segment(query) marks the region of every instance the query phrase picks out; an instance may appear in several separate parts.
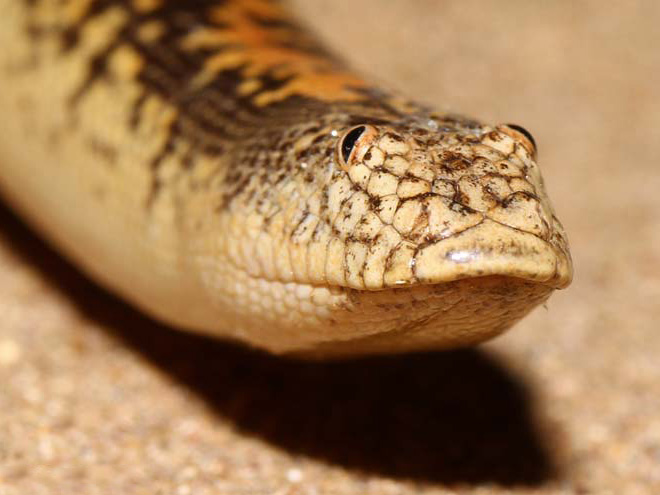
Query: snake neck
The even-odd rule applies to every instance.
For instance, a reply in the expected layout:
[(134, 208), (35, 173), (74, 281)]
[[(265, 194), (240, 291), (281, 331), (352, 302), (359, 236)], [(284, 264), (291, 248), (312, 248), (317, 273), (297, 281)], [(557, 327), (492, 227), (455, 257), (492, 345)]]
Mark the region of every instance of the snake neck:
[[(181, 2), (170, 0), (67, 0), (55, 6), (44, 0), (23, 0), (29, 11), (26, 29), (36, 46), (43, 40), (56, 41), (60, 56), (81, 55), (88, 59), (86, 74), (69, 99), (73, 108), (100, 80), (130, 80), (140, 85), (145, 95), (135, 102), (135, 120), (139, 119), (141, 107), (150, 96), (156, 95), (175, 106), (180, 118), (195, 126), (195, 132), (213, 134), (216, 140), (232, 141), (245, 135), (245, 129), (262, 127), (275, 113), (279, 119), (291, 117), (284, 107), (300, 109), (300, 99), (304, 100), (306, 111), (313, 112), (323, 103), (333, 105), (342, 102), (372, 102), (383, 98), (373, 87), (352, 72), (292, 19), (279, 2), (266, 0), (200, 0)], [(90, 49), (90, 38), (96, 38), (95, 46)]]
[[(131, 114), (126, 125), (135, 133), (142, 124), (154, 121), (154, 113), (166, 114), (155, 138), (161, 142), (160, 149), (147, 164), (152, 171), (152, 187), (144, 205), (150, 210), (162, 192), (164, 186), (157, 177), (167, 159), (177, 159), (189, 170), (192, 166), (192, 157), (202, 153), (227, 166), (232, 163), (263, 163), (263, 153), (271, 154), (268, 160), (271, 164), (292, 141), (321, 128), (340, 128), (361, 123), (402, 122), (427, 110), (392, 93), (375, 87), (353, 73), (293, 19), (277, 0), (200, 0), (181, 2), (170, 0), (68, 0), (55, 5), (45, 0), (22, 0), (27, 8), (26, 32), (35, 48), (33, 62), (38, 65), (46, 50), (42, 47), (54, 45), (59, 58), (75, 57), (85, 60), (85, 72), (67, 97), (67, 111), (74, 128), (78, 111), (98, 85), (132, 86), (135, 90), (130, 102)], [(302, 150), (310, 165), (314, 152)], [(189, 151), (178, 156), (175, 150), (185, 147)]]

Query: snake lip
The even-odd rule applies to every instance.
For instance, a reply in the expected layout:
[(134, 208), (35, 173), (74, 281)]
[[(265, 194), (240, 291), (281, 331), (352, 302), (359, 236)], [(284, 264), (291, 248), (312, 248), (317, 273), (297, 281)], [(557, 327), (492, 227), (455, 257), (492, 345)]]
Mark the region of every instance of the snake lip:
[(417, 280), (424, 284), (434, 284), (466, 278), (499, 275), (522, 279), (544, 284), (556, 289), (568, 287), (572, 279), (572, 264), (569, 254), (559, 247), (530, 233), (504, 225), (486, 218), (483, 222), (450, 238), (420, 248), (415, 257), (414, 272)]

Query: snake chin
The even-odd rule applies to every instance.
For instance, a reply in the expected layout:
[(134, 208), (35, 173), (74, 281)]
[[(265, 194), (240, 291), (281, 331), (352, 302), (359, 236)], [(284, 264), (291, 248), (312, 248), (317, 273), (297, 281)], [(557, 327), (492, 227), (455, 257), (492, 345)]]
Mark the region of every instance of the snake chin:
[(497, 336), (507, 330), (537, 306), (544, 303), (553, 291), (549, 286), (511, 277), (489, 276), (444, 283), (378, 291), (345, 290), (343, 302), (335, 307), (325, 329), (321, 333), (329, 336), (300, 349), (295, 349), (289, 353), (299, 357), (312, 359), (347, 358), (360, 355), (401, 353), (425, 350), (445, 350), (477, 344)]
[(361, 355), (448, 349), (476, 344), (494, 337), (508, 329), (535, 307), (545, 302), (555, 288), (551, 285), (509, 276), (492, 275), (428, 284), (421, 284), (378, 290), (366, 290), (335, 286), (315, 285), (250, 278), (239, 281), (236, 285), (248, 289), (233, 296), (233, 311), (224, 313), (221, 323), (223, 335), (231, 328), (233, 337), (274, 353), (310, 358), (342, 358)]

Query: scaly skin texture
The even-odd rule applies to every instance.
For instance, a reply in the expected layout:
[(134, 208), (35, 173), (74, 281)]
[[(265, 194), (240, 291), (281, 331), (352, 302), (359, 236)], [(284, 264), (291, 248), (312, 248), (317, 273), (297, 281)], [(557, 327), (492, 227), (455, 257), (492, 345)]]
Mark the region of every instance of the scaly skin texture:
[(89, 275), (157, 318), (186, 329), (237, 339), (272, 351), (330, 356), (452, 347), (473, 344), (501, 333), (571, 280), (572, 270), (566, 237), (544, 191), (531, 137), (514, 125), (489, 126), (464, 117), (440, 115), (396, 95), (377, 89), (352, 73), (289, 18), (278, 3), (264, 0), (0, 0), (0, 112), (0, 187), (7, 200)]

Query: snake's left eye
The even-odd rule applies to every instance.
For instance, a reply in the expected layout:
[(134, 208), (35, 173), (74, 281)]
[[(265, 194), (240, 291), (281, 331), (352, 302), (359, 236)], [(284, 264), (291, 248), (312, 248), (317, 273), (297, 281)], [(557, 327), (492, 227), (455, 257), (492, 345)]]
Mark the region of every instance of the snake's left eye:
[(361, 158), (360, 151), (364, 152), (378, 132), (375, 128), (369, 125), (359, 125), (348, 130), (344, 133), (338, 142), (337, 147), (337, 152), (340, 164), (343, 169), (347, 170), (354, 157)]
[(528, 149), (533, 156), (536, 156), (537, 147), (536, 143), (531, 133), (527, 130), (521, 126), (514, 124), (506, 124), (506, 128), (507, 127), (512, 130), (525, 140), (526, 140), (528, 145)]
[(341, 154), (342, 160), (346, 163), (348, 162), (351, 154), (357, 142), (360, 137), (364, 132), (366, 128), (365, 126), (358, 126), (349, 131), (343, 138), (341, 141)]

